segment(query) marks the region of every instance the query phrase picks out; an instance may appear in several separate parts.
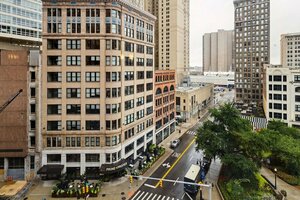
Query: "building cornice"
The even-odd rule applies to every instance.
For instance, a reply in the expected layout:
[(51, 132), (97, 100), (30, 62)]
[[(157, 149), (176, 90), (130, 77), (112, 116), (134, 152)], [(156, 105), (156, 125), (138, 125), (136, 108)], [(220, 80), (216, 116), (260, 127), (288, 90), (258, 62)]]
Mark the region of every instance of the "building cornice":
[(73, 4), (74, 2), (77, 3), (95, 3), (93, 4), (100, 3), (116, 3), (127, 8), (128, 9), (138, 13), (143, 16), (149, 18), (149, 20), (151, 20), (155, 21), (156, 19), (156, 17), (150, 13), (142, 9), (130, 2), (125, 0), (42, 0), (43, 6), (46, 5), (55, 5), (59, 4), (64, 5), (71, 5), (73, 6), (77, 4)]

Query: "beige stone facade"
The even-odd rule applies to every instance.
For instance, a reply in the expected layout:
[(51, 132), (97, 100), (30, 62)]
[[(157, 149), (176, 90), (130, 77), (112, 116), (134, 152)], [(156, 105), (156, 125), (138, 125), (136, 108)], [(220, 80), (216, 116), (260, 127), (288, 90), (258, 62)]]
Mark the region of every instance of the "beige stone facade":
[(184, 76), (188, 74), (189, 64), (190, 49), (189, 38), (190, 34), (189, 31), (190, 19), (189, 21), (190, 1), (188, 0), (181, 1), (175, 0), (146, 0), (145, 5), (145, 10), (151, 13), (157, 17), (156, 26), (156, 38), (155, 42), (156, 46), (155, 63), (155, 68), (161, 70), (176, 70), (176, 85), (180, 84)]
[(290, 68), (297, 67), (295, 68), (300, 67), (300, 33), (291, 33), (289, 34), (285, 34), (281, 35), (281, 62), (282, 66)]
[(205, 84), (204, 86), (194, 87), (187, 87), (183, 88), (183, 87), (176, 88), (176, 117), (180, 118), (181, 120), (186, 121), (192, 118), (196, 118), (200, 117), (201, 113), (202, 110), (214, 104), (214, 85), (212, 84)]
[(42, 109), (43, 165), (52, 164), (64, 164), (64, 171), (77, 177), (85, 172), (90, 173), (104, 164), (117, 165), (124, 160), (134, 160), (139, 155), (144, 152), (148, 145), (154, 143), (154, 106), (153, 102), (154, 86), (154, 29), (155, 17), (149, 13), (123, 0), (96, 0), (92, 6), (89, 1), (80, 1), (74, 4), (67, 0), (59, 1), (56, 5), (51, 4), (51, 0), (43, 0), (43, 21), (49, 22), (43, 24), (43, 44)]
[(203, 64), (204, 72), (227, 72), (232, 71), (233, 57), (232, 52), (233, 54), (233, 39), (234, 33), (233, 31), (219, 30), (215, 33), (208, 33), (204, 34), (203, 39)]

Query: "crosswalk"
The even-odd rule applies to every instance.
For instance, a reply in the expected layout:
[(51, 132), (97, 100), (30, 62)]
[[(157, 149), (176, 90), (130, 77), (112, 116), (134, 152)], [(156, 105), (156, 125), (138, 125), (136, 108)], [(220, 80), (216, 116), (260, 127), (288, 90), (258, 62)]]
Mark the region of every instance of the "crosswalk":
[(194, 131), (187, 131), (186, 135), (187, 134), (191, 135), (195, 135), (198, 134)]
[(159, 194), (157, 194), (149, 192), (139, 190), (131, 199), (132, 200), (180, 200), (175, 198), (174, 197), (170, 197)]

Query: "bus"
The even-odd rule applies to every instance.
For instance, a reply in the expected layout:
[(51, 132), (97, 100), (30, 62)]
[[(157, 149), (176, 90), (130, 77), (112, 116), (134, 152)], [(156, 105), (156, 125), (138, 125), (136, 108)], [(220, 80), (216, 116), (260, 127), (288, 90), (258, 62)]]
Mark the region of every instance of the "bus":
[[(184, 182), (197, 183), (200, 181), (200, 173), (201, 169), (199, 165), (192, 164), (185, 176), (184, 178)], [(186, 193), (194, 194), (198, 192), (199, 186), (193, 185), (186, 183), (184, 183), (184, 191), (188, 192)]]

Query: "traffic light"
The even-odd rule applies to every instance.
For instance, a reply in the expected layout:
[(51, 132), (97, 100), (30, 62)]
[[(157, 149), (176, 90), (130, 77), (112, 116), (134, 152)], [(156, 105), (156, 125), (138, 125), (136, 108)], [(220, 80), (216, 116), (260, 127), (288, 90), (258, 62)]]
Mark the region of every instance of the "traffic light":
[(129, 176), (130, 183), (134, 182), (133, 181), (133, 177), (131, 176)]
[(163, 181), (161, 179), (159, 182), (159, 185), (162, 189), (163, 185)]

